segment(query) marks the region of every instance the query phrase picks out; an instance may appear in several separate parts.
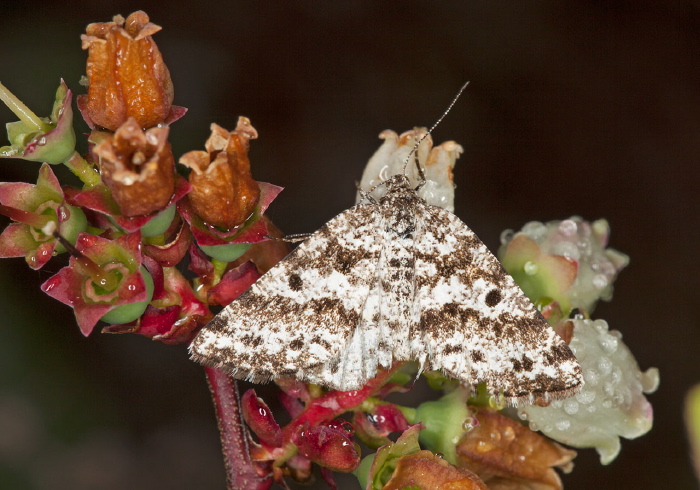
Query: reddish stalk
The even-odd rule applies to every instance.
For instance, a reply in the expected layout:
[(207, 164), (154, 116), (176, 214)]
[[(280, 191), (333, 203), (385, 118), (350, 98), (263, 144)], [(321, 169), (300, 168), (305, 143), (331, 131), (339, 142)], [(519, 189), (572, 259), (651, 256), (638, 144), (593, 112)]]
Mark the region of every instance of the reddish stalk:
[(119, 278), (114, 274), (105, 270), (84, 254), (56, 231), (52, 234), (76, 260), (86, 275), (90, 276), (93, 283), (108, 291), (113, 291), (119, 285)]
[(4, 215), (17, 222), (23, 223), (37, 229), (43, 228), (52, 218), (48, 216), (35, 213), (3, 205), (0, 205), (0, 214)]
[(240, 396), (238, 390), (237, 382), (226, 373), (213, 368), (205, 367), (205, 372), (214, 403), (223, 452), (227, 478), (227, 485), (230, 490), (264, 490), (270, 488), (272, 481), (271, 475), (262, 478), (256, 470), (250, 458), (249, 441), (240, 409)]

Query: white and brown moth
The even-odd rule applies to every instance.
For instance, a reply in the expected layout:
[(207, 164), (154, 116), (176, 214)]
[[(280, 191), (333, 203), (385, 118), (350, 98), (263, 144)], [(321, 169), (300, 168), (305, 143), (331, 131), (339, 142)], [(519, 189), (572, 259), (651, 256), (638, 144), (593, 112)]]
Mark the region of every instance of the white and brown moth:
[(198, 362), (230, 371), (233, 377), (260, 383), (285, 376), (343, 391), (359, 389), (383, 367), (387, 368), (397, 361), (416, 361), (422, 370), (437, 370), (468, 385), (484, 382), (490, 392), (514, 403), (564, 398), (578, 391), (582, 383), (581, 369), (570, 349), (554, 331), (477, 236), (453, 214), (420, 198), (404, 173), (383, 181), (387, 193), (380, 199), (358, 204), (333, 218), (263, 276), (200, 331), (190, 346), (191, 357)]

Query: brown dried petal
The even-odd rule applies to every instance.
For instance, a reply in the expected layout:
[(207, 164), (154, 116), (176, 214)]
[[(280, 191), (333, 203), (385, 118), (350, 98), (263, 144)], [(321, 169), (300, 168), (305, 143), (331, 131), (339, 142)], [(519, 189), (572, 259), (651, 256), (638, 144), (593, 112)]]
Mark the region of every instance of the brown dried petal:
[(424, 490), (484, 490), (488, 488), (478, 476), (467, 469), (456, 467), (429, 451), (423, 450), (400, 458), (391, 478), (381, 490), (400, 490), (406, 487), (417, 488)]
[(561, 480), (553, 467), (558, 466), (567, 471), (571, 469), (576, 452), (565, 448), (549, 440), (517, 422), (492, 409), (480, 409), (476, 416), (479, 424), (465, 435), (456, 446), (459, 459), (463, 465), (476, 473), (493, 489), (507, 489), (512, 488), (536, 490), (558, 490), (562, 488)]
[(252, 178), (248, 156), (249, 140), (257, 137), (257, 133), (247, 118), (240, 117), (236, 130), (230, 133), (216, 124), (212, 124), (211, 129), (212, 133), (205, 146), (207, 151), (192, 151), (182, 156), (179, 162), (193, 169), (188, 178), (193, 188), (188, 197), (196, 213), (208, 224), (229, 230), (243, 223), (253, 212), (260, 196), (259, 186)]
[(102, 180), (109, 188), (114, 199), (119, 205), (123, 216), (140, 216), (164, 209), (169, 203), (174, 191), (174, 159), (170, 145), (167, 140), (169, 127), (152, 128), (144, 132), (132, 117), (117, 130), (113, 137), (108, 137), (93, 148), (94, 153), (100, 157), (100, 168)]
[(174, 95), (173, 87), (169, 72), (158, 48), (151, 35), (160, 30), (159, 26), (151, 23), (146, 13), (142, 11), (133, 12), (126, 20), (120, 16), (116, 16), (112, 22), (90, 24), (81, 38), (83, 48), (88, 50), (86, 73), (89, 80), (87, 110), (87, 114), (95, 124), (114, 131), (130, 117), (134, 117), (141, 128), (150, 128), (164, 122), (169, 114)]

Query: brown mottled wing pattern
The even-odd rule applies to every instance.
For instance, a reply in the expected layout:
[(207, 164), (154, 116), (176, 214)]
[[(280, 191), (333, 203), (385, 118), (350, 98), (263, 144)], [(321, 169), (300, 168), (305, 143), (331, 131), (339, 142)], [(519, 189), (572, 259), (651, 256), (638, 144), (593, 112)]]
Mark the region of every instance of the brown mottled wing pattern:
[[(338, 365), (347, 354), (344, 349), (365, 317), (374, 316), (366, 304), (373, 291), (378, 294), (376, 277), (381, 245), (377, 229), (383, 219), (377, 204), (355, 206), (332, 219), (262, 277), (203, 328), (190, 346), (191, 357), (201, 363), (230, 370), (234, 377), (255, 382), (264, 382), (272, 378), (293, 376), (308, 382), (320, 382), (339, 389), (357, 385), (359, 381), (347, 383), (343, 381), (346, 377)], [(373, 309), (379, 307), (375, 300)]]
[(581, 370), (571, 350), (553, 330), (496, 259), (472, 231), (454, 215), (440, 208), (421, 202), (416, 205), (415, 278), (414, 316), (418, 328), (412, 332), (412, 344), (415, 358), (424, 351), (427, 355), (426, 369), (439, 369), (449, 376), (471, 384), (485, 382), (491, 394), (503, 393), (510, 402), (531, 402), (535, 399), (563, 398), (577, 391), (582, 383)]

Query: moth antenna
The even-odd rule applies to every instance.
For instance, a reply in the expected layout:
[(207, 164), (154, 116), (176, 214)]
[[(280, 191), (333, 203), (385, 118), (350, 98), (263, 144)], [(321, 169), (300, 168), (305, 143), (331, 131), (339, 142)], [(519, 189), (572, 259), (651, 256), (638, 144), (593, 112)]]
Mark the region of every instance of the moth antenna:
[(360, 182), (356, 181), (356, 186), (357, 190), (362, 197), (364, 199), (370, 202), (371, 203), (375, 204), (378, 202), (371, 196), (371, 192), (378, 186), (374, 186), (369, 192), (364, 191), (361, 187)]
[(403, 171), (404, 177), (406, 174), (406, 170), (409, 162), (412, 156), (415, 156), (415, 161), (421, 182), (418, 186), (422, 186), (425, 181), (425, 176), (418, 160), (417, 150), (420, 145), (432, 132), (441, 122), (451, 110), (459, 98), (470, 82), (468, 80), (459, 90), (447, 108), (434, 124), (430, 128), (416, 143), (406, 158)]

